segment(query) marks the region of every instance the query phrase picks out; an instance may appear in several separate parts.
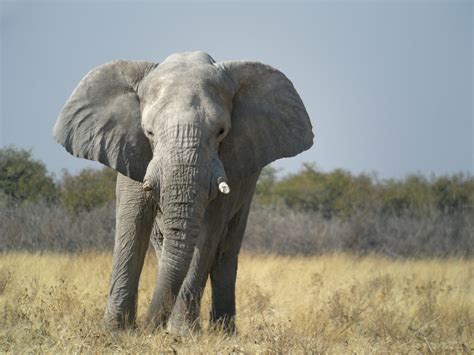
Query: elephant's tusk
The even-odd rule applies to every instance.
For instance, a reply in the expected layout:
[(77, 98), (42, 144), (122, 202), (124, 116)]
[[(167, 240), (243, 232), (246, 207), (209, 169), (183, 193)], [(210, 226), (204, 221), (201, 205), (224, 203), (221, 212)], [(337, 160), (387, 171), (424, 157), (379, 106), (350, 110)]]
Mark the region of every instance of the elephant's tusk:
[(225, 181), (221, 181), (218, 186), (220, 192), (224, 194), (229, 194), (230, 192), (230, 188), (226, 182)]
[(150, 183), (149, 181), (145, 181), (143, 184), (143, 190), (145, 191), (149, 191), (153, 190), (153, 188)]

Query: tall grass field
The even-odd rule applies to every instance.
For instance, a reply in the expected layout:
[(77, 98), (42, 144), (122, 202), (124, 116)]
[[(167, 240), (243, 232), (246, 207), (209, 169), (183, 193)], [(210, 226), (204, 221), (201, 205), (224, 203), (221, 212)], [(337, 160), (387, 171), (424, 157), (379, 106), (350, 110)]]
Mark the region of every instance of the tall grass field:
[(291, 256), (268, 256), (246, 253), (240, 256), (237, 289), (237, 335), (231, 337), (216, 329), (209, 329), (210, 292), (208, 286), (204, 295), (201, 316), (202, 332), (198, 334), (181, 337), (168, 334), (164, 331), (147, 329), (142, 320), (152, 293), (156, 269), (155, 257), (150, 253), (147, 257), (139, 289), (139, 327), (133, 330), (113, 332), (102, 329), (101, 320), (105, 307), (111, 268), (111, 254), (104, 252), (83, 252), (76, 254), (13, 252), (3, 252), (0, 257), (0, 352), (97, 353), (125, 352), (132, 353), (310, 353), (472, 353), (474, 349), (474, 263), (472, 259), (454, 258), (394, 259), (378, 256), (356, 256), (340, 253), (306, 257)]

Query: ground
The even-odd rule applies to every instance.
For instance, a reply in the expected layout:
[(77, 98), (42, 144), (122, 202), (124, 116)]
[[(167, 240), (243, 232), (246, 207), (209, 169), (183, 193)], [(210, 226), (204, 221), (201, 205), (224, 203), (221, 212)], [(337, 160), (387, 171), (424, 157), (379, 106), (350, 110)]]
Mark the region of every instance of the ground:
[(152, 254), (148, 255), (139, 291), (139, 326), (136, 330), (113, 332), (103, 330), (100, 323), (105, 307), (111, 268), (111, 254), (89, 252), (76, 255), (16, 253), (0, 254), (0, 352), (126, 352), (135, 353), (165, 351), (184, 353), (210, 352), (231, 353), (245, 352), (288, 353), (318, 352), (323, 353), (413, 353), (472, 353), (474, 349), (474, 261), (456, 259), (394, 260), (374, 256), (358, 257), (341, 254), (312, 257), (294, 257), (242, 255), (240, 259), (237, 291), (238, 335), (228, 336), (218, 330), (208, 329), (210, 295), (208, 287), (203, 300), (202, 318), (203, 330), (201, 334), (183, 338), (148, 329), (143, 325), (142, 320), (152, 293), (156, 265)]

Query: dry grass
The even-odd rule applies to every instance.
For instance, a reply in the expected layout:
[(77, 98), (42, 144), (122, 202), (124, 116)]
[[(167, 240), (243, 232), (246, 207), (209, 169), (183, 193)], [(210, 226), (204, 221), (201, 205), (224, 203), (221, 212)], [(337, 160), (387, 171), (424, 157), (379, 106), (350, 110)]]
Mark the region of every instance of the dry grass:
[[(179, 338), (160, 331), (152, 332), (141, 327), (135, 331), (109, 332), (101, 329), (100, 322), (105, 306), (111, 263), (110, 254), (93, 252), (76, 255), (12, 253), (0, 256), (0, 352), (129, 352), (133, 353), (167, 351), (183, 353), (234, 352), (263, 352), (294, 353), (311, 352), (346, 353), (353, 351), (359, 353), (376, 352), (468, 353), (474, 351), (474, 261), (457, 259), (402, 261), (373, 257), (359, 258), (343, 254), (305, 258), (242, 255), (240, 262), (238, 285), (238, 335), (229, 337), (218, 331), (205, 329), (201, 335)], [(143, 314), (150, 299), (155, 273), (154, 257), (148, 257), (140, 288), (139, 313)], [(210, 296), (207, 288), (203, 301), (202, 324), (207, 325)]]

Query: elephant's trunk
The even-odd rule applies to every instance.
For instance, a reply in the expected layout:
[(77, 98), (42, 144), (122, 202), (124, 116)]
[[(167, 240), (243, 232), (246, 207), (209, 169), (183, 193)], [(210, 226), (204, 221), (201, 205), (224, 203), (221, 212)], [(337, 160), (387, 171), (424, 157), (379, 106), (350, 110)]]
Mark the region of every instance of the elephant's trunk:
[(160, 260), (156, 286), (150, 310), (150, 316), (157, 322), (163, 324), (168, 318), (187, 273), (192, 259), (197, 238), (200, 230), (200, 226), (206, 206), (207, 196), (198, 196), (201, 194), (196, 192), (203, 187), (195, 186), (171, 186), (169, 192), (163, 193), (165, 201), (170, 195), (175, 200), (164, 203), (163, 213), (160, 228), (164, 238), (162, 253)]
[(162, 210), (160, 229), (164, 239), (156, 285), (148, 317), (150, 321), (158, 325), (164, 325), (168, 318), (187, 273), (192, 259), (201, 224), (209, 198), (209, 193), (211, 174), (209, 167), (205, 162), (208, 158), (197, 140), (186, 137), (177, 149), (176, 145), (162, 156), (160, 167), (160, 193), (159, 197)]

